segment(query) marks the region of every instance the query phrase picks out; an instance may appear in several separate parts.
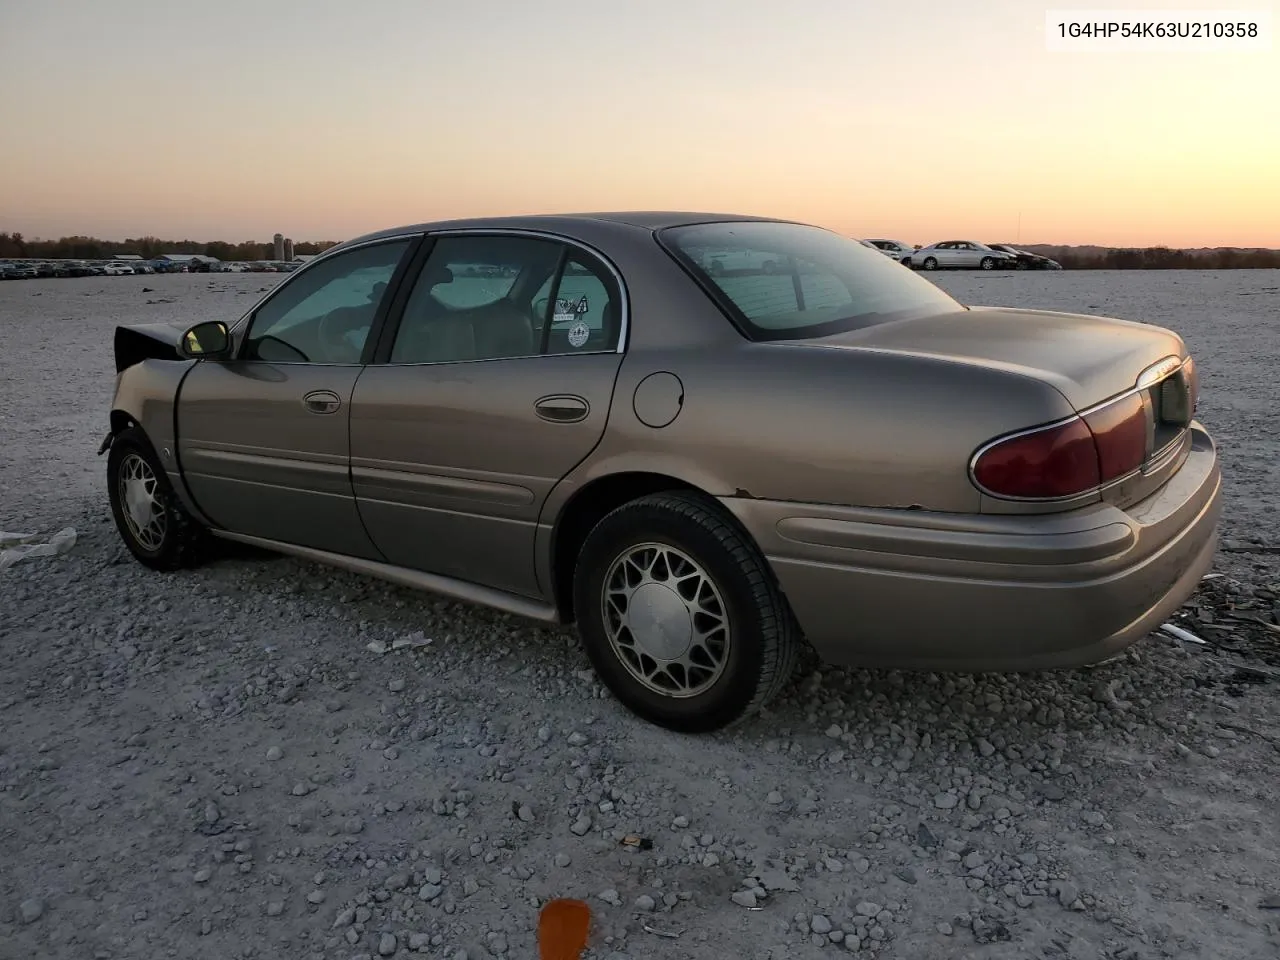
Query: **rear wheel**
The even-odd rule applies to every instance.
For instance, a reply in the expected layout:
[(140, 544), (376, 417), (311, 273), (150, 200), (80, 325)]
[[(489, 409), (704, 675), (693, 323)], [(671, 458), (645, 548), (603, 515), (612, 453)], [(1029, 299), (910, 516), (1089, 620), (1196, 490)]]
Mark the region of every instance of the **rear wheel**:
[(798, 627), (759, 550), (714, 502), (697, 494), (659, 493), (627, 503), (604, 517), (589, 534), (578, 558), (574, 586), (578, 626), (587, 653), (600, 679), (629, 710), (657, 725), (683, 732), (706, 732), (729, 726), (753, 714), (777, 694), (791, 676), (801, 644)]
[(925, 270), (933, 270), (937, 269), (938, 264), (936, 259), (933, 257), (927, 257), (923, 262), (923, 266)]
[(982, 270), (990, 270), (994, 269), (995, 261), (993, 257), (983, 257), (979, 264)]
[(109, 496), (114, 519), (121, 536), (131, 553), (143, 564), (156, 570), (171, 570), (193, 565), (199, 561), (205, 540), (205, 531), (182, 507), (145, 433), (139, 427), (129, 427), (114, 437), (108, 457)]

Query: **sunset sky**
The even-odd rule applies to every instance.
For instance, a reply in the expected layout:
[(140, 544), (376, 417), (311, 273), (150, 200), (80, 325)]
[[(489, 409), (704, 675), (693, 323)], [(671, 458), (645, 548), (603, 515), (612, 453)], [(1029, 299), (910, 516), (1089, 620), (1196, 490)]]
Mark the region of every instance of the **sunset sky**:
[[(263, 241), (278, 231), (297, 240), (341, 239), (390, 225), (459, 216), (614, 209), (692, 209), (753, 213), (812, 221), (851, 234), (926, 243), (950, 237), (1034, 243), (1280, 246), (1280, 41), (1264, 52), (1052, 53), (1045, 48), (1045, 10), (1073, 5), (1025, 0), (366, 0), (229, 0), (177, 5), (70, 0), (11, 0), (0, 8), (0, 228), (44, 239), (68, 234)], [(1273, 10), (1273, 0), (1195, 1), (1191, 8)], [(1078, 8), (1164, 8), (1178, 5), (1092, 0)]]

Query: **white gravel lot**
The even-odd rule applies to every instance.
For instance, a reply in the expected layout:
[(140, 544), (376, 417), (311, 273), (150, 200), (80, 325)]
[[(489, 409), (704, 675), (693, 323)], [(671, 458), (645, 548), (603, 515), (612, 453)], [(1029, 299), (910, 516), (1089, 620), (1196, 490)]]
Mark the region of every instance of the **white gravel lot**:
[[(634, 720), (601, 690), (570, 634), (293, 560), (239, 552), (197, 570), (161, 576), (131, 561), (109, 520), (100, 443), (112, 388), (111, 332), (118, 321), (234, 318), (276, 277), (182, 275), (0, 283), (0, 530), (50, 534), (70, 524), (80, 535), (71, 554), (19, 563), (0, 574), (0, 957), (29, 958), (534, 958), (537, 907), (550, 896), (584, 897), (595, 911), (591, 957), (804, 959), (849, 953), (887, 958), (1262, 958), (1280, 956), (1280, 634), (1245, 616), (1275, 623), (1280, 611), (1279, 271), (954, 274), (936, 280), (966, 302), (1075, 310), (1157, 322), (1182, 332), (1202, 365), (1204, 419), (1222, 446), (1228, 494), (1219, 572), (1187, 610), (1187, 625), (1212, 642), (1198, 648), (1151, 636), (1122, 659), (1093, 669), (1024, 676), (947, 676), (825, 669), (800, 675), (768, 715), (722, 736), (681, 737)], [(418, 634), (431, 644), (377, 655), (366, 644)], [(619, 843), (629, 833), (652, 841), (648, 850)]]

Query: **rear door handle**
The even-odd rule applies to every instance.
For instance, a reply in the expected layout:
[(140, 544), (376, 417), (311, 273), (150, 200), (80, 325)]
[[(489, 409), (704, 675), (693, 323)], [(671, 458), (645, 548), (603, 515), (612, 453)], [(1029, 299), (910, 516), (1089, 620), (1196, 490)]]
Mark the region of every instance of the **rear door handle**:
[(342, 401), (337, 394), (327, 390), (318, 390), (306, 394), (303, 399), (303, 404), (309, 412), (322, 415), (336, 413), (341, 406)]
[(588, 402), (584, 398), (568, 395), (558, 395), (540, 398), (535, 404), (535, 411), (539, 417), (550, 422), (569, 423), (581, 421), (588, 416), (590, 409)]

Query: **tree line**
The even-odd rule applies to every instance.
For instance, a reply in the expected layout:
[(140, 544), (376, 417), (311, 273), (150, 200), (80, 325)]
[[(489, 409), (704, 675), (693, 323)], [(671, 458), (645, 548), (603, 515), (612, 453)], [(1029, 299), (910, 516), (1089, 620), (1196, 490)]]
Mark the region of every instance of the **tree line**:
[(1122, 270), (1145, 269), (1280, 269), (1280, 250), (1226, 248), (1206, 250), (1186, 250), (1159, 246), (1146, 248), (1113, 248), (1096, 251), (1073, 251), (1068, 248), (1051, 255), (1066, 269), (1105, 269)]
[[(0, 232), (0, 258), (102, 260), (125, 254), (135, 254), (149, 260), (164, 254), (199, 254), (227, 262), (275, 260), (274, 243), (250, 241), (231, 243), (223, 241), (165, 240), (151, 236), (114, 241), (82, 236), (63, 237), (56, 240), (26, 240), (21, 233)], [(338, 241), (295, 242), (293, 246), (294, 255), (314, 255), (332, 246)]]
[[(250, 241), (235, 243), (220, 241), (165, 240), (152, 236), (115, 241), (82, 236), (65, 237), (55, 240), (26, 240), (21, 233), (0, 232), (0, 258), (71, 259), (100, 260), (123, 254), (137, 254), (149, 260), (166, 253), (198, 254), (229, 262), (274, 259), (274, 243)], [(1035, 249), (1055, 259), (1066, 269), (1280, 269), (1280, 250), (1262, 250), (1227, 248), (1212, 250), (1187, 250), (1159, 246), (1144, 248), (1117, 248), (1074, 250), (1067, 248), (1040, 247)], [(338, 241), (294, 242), (294, 253), (298, 255), (318, 254)]]

